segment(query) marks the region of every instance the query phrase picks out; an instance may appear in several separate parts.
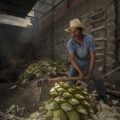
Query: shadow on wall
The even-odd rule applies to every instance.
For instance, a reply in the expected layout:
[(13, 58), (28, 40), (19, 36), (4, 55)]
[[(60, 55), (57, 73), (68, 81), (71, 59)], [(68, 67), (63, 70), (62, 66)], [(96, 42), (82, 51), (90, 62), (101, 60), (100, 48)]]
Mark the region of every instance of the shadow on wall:
[(15, 26), (6, 25), (0, 24), (0, 82), (16, 81), (21, 70), (19, 69), (22, 69), (15, 66), (20, 66), (21, 62), (22, 61), (34, 59), (36, 58), (35, 49), (36, 51), (36, 45), (39, 44), (37, 38), (35, 34), (35, 28), (33, 27), (23, 28)]

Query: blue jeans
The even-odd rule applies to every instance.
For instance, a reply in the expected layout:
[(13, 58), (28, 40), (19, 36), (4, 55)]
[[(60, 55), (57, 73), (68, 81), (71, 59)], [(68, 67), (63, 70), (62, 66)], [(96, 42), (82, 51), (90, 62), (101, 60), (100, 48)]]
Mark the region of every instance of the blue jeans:
[[(95, 66), (93, 70), (92, 77), (93, 80), (96, 88), (96, 90), (99, 95), (102, 100), (103, 98), (104, 103), (105, 102), (107, 101), (106, 89), (102, 78), (99, 71), (98, 70), (97, 66)], [(74, 77), (78, 75), (78, 73), (75, 68), (71, 67), (68, 74), (69, 76)], [(87, 73), (88, 69), (88, 66), (82, 66), (80, 67), (82, 71)], [(77, 82), (73, 81), (70, 81), (70, 84), (74, 84)]]

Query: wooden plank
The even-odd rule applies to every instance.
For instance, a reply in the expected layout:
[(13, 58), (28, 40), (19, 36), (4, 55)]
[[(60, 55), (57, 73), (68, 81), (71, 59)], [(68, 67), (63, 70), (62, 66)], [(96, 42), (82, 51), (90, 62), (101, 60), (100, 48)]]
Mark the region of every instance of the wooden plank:
[(104, 53), (96, 53), (96, 56), (104, 56)]
[(98, 69), (101, 73), (103, 70), (103, 66), (99, 66)]
[(99, 63), (103, 63), (105, 61), (103, 60), (97, 60), (94, 62)]
[(92, 29), (91, 32), (95, 32), (100, 30), (105, 29), (105, 25), (103, 25)]
[(91, 15), (93, 17), (94, 17), (105, 12), (106, 11), (102, 10), (97, 12), (96, 12)]
[(107, 39), (103, 37), (99, 37), (94, 39), (96, 41), (105, 41)]
[(46, 81), (51, 82), (55, 82), (68, 81), (72, 81), (81, 80), (81, 78), (79, 77), (59, 77), (55, 78), (50, 78)]
[(104, 50), (104, 47), (96, 47), (95, 50)]
[(107, 93), (120, 98), (120, 91), (114, 90), (107, 90)]
[(102, 21), (106, 18), (104, 17), (94, 20), (91, 21), (92, 24), (95, 23)]

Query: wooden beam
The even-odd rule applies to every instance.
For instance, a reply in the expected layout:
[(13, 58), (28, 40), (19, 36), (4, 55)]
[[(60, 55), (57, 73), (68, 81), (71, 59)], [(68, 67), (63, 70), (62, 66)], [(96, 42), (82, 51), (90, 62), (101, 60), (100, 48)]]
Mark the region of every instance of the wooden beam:
[(96, 47), (95, 50), (104, 50), (104, 47)]
[(41, 3), (44, 4), (45, 4), (52, 7), (53, 6), (51, 2), (51, 4), (45, 1)]
[(120, 98), (120, 91), (114, 90), (107, 90), (107, 93)]
[(99, 63), (103, 63), (105, 61), (101, 59), (102, 60), (97, 60), (94, 62)]
[(60, 4), (65, 1), (63, 0), (61, 0), (61, 1), (57, 3), (57, 4), (52, 7), (54, 8), (52, 8), (47, 12), (44, 14), (43, 15), (41, 18), (42, 18), (54, 10), (52, 9), (55, 8)]
[(96, 12), (91, 15), (93, 17), (94, 17), (105, 12), (103, 11), (105, 10), (101, 10), (101, 11)]
[(98, 27), (97, 27), (91, 30), (91, 32), (94, 32), (105, 29), (105, 25), (103, 25)]
[(91, 23), (95, 23), (105, 20), (105, 17), (100, 18), (95, 20), (92, 20)]
[(99, 37), (94, 39), (96, 41), (105, 41), (107, 39), (103, 37)]
[(56, 78), (51, 78), (46, 81), (50, 82), (54, 82), (67, 81), (73, 81), (80, 80), (80, 77), (58, 77)]
[(104, 53), (96, 53), (96, 56), (104, 56)]

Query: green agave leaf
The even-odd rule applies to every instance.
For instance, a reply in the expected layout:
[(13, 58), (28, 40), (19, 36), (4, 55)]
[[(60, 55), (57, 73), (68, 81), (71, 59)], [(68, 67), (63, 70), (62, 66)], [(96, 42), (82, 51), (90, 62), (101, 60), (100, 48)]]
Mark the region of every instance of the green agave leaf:
[(64, 92), (63, 95), (63, 97), (68, 98), (73, 97), (70, 93), (66, 92)]
[(67, 103), (63, 103), (60, 105), (63, 110), (67, 112), (68, 111), (74, 110), (73, 109), (73, 108), (71, 104)]
[(59, 96), (54, 99), (57, 103), (62, 103), (67, 101), (63, 98), (64, 97)]
[(70, 111), (72, 112), (68, 112), (67, 115), (69, 119), (70, 120), (81, 120), (79, 114), (75, 111)]
[(50, 91), (50, 95), (53, 97), (57, 97), (58, 95), (59, 94), (55, 91)]
[(76, 89), (72, 88), (70, 88), (67, 90), (71, 93), (76, 93), (77, 92)]
[(53, 120), (68, 120), (65, 114), (62, 110), (57, 110), (53, 112)]
[(78, 100), (74, 98), (70, 98), (68, 101), (73, 105), (78, 105), (79, 103), (79, 101)]
[(59, 87), (61, 88), (57, 88), (57, 90), (59, 93), (63, 93), (65, 90), (66, 89)]
[(46, 109), (49, 110), (54, 110), (59, 109), (59, 105), (54, 101), (50, 102), (50, 103), (46, 105)]
[(76, 107), (76, 110), (80, 113), (85, 115), (89, 115), (88, 114), (86, 110), (83, 106), (80, 105)]
[(54, 111), (51, 110), (47, 111), (46, 115), (45, 116), (45, 117), (50, 118), (54, 117), (53, 116), (53, 112)]
[(85, 97), (84, 97), (80, 94), (75, 94), (75, 97), (79, 100), (85, 99)]

